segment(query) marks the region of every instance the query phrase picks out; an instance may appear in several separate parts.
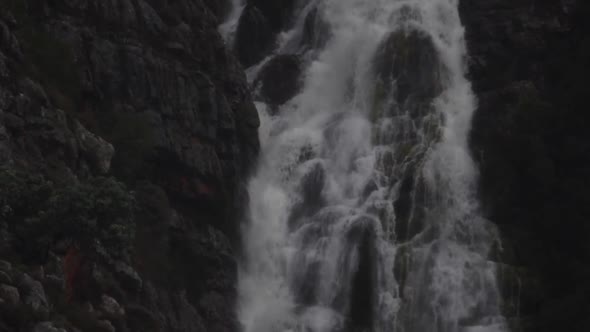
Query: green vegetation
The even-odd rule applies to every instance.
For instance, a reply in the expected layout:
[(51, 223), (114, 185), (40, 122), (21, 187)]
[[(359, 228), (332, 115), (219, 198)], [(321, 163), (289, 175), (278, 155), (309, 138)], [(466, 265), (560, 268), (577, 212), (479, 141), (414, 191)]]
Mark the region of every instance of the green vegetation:
[(39, 176), (0, 168), (0, 222), (4, 222), (23, 242), (22, 251), (28, 259), (36, 259), (41, 257), (55, 244), (60, 241), (67, 241), (78, 246), (87, 252), (98, 252), (102, 248), (108, 248), (108, 252), (116, 256), (126, 255), (134, 238), (136, 205), (134, 195), (121, 183), (112, 178), (98, 177), (92, 178), (85, 182), (68, 185), (57, 185)]

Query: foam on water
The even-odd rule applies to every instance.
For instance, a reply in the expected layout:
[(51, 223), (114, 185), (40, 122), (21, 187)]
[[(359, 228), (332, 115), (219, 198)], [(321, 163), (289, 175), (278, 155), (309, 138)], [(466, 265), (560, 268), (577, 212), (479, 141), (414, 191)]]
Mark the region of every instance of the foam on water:
[[(456, 0), (301, 0), (293, 28), (279, 36), (277, 53), (301, 52), (297, 46), (305, 16), (315, 8), (330, 27), (331, 37), (325, 46), (307, 57), (302, 92), (271, 116), (262, 102), (257, 104), (261, 117), (261, 153), (258, 169), (249, 186), (250, 207), (243, 231), (245, 257), (239, 270), (239, 317), (246, 332), (312, 331), (497, 332), (506, 331), (500, 308), (494, 265), (487, 260), (490, 248), (496, 239), (493, 227), (480, 216), (475, 193), (477, 172), (468, 151), (467, 140), (475, 103), (469, 82), (465, 78), (465, 43)], [(387, 100), (376, 107), (375, 60), (390, 33), (409, 29), (425, 34), (433, 46), (439, 63), (441, 92), (426, 106), (429, 111), (416, 117), (408, 103), (391, 108), (395, 88), (379, 98)], [(412, 178), (410, 222), (421, 225), (416, 233), (406, 239), (395, 229), (401, 221), (395, 203), (403, 194), (404, 182)], [(234, 13), (221, 29), (226, 36), (232, 34), (242, 6), (236, 1)], [(403, 281), (393, 271), (403, 265)], [(255, 75), (259, 67), (254, 66), (249, 75)]]

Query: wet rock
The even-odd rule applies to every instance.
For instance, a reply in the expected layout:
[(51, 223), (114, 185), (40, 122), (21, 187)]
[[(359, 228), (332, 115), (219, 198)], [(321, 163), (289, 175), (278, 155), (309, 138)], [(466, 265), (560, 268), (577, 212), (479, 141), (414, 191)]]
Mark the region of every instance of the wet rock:
[(263, 66), (257, 79), (253, 85), (260, 85), (260, 96), (262, 100), (274, 106), (284, 104), (298, 93), (301, 87), (302, 64), (300, 58), (295, 55), (287, 55), (285, 54), (276, 56)]
[(18, 289), (15, 287), (4, 284), (0, 285), (0, 298), (4, 300), (7, 303), (12, 306), (17, 306), (20, 302), (20, 295)]
[(329, 23), (322, 17), (320, 11), (316, 8), (315, 8), (309, 12), (305, 19), (304, 24), (302, 40), (302, 46), (312, 49), (319, 49), (323, 48), (329, 39), (331, 34), (330, 27)]
[(244, 67), (249, 67), (257, 63), (261, 60), (273, 49), (276, 36), (273, 32), (267, 18), (263, 14), (259, 9), (253, 6), (246, 6), (242, 15), (239, 21), (235, 39), (235, 48), (238, 58)]
[(277, 32), (283, 29), (289, 25), (291, 16), (293, 15), (293, 8), (296, 0), (248, 0), (248, 4), (253, 6), (259, 9), (264, 16), (268, 19), (270, 27), (273, 31)]
[(232, 9), (232, 2), (229, 0), (204, 0), (206, 5), (210, 8), (220, 21), (221, 22), (223, 22)]
[(301, 192), (303, 197), (304, 203), (311, 205), (316, 205), (322, 203), (322, 194), (325, 184), (326, 176), (324, 166), (320, 163), (315, 163), (309, 169), (303, 177), (302, 176), (300, 187), (301, 185)]
[(423, 198), (424, 184), (422, 178), (417, 176), (412, 172), (407, 172), (401, 181), (401, 185), (398, 191), (398, 196), (394, 203), (394, 207), (396, 216), (395, 229), (395, 236), (398, 241), (403, 242), (410, 240), (423, 231), (425, 227), (424, 211), (424, 196)]
[(509, 317), (514, 317), (519, 315), (526, 316), (534, 313), (536, 309), (543, 300), (544, 292), (540, 276), (533, 271), (526, 268), (512, 266), (500, 263), (496, 265), (497, 271), (499, 289), (503, 300), (503, 313)]
[(383, 89), (386, 93), (393, 92), (394, 99), (398, 104), (402, 105), (410, 101), (428, 103), (442, 91), (441, 80), (441, 70), (436, 49), (430, 37), (424, 33), (413, 29), (402, 29), (391, 33), (380, 46), (374, 60), (375, 71), (381, 85), (377, 89)]
[(394, 275), (397, 282), (401, 291), (402, 295), (404, 295), (404, 291), (409, 269), (411, 266), (411, 262), (412, 256), (410, 247), (406, 246), (401, 246), (396, 252), (395, 262), (394, 267)]
[(318, 287), (321, 276), (321, 266), (320, 262), (313, 262), (305, 266), (305, 269), (297, 273), (293, 281), (293, 286), (296, 291), (294, 292), (297, 303), (310, 306), (317, 302), (318, 292)]
[(297, 229), (304, 222), (306, 218), (312, 216), (319, 211), (324, 203), (323, 191), (325, 184), (325, 169), (321, 163), (314, 163), (307, 168), (300, 181), (299, 189), (302, 200), (294, 205), (290, 213), (288, 221), (289, 228), (292, 230)]
[(353, 228), (349, 231), (348, 238), (350, 242), (356, 244), (356, 250), (358, 250), (358, 263), (356, 271), (352, 279), (352, 282), (349, 302), (350, 306), (348, 313), (352, 327), (361, 330), (371, 330), (373, 323), (373, 307), (376, 295), (374, 292), (375, 288), (376, 259), (375, 234), (371, 220), (358, 220)]
[(245, 67), (249, 67), (259, 62), (273, 50), (278, 33), (290, 24), (290, 19), (293, 14), (294, 0), (288, 0), (275, 1), (269, 0), (248, 0), (243, 12), (239, 20), (235, 40), (235, 47), (239, 60)]

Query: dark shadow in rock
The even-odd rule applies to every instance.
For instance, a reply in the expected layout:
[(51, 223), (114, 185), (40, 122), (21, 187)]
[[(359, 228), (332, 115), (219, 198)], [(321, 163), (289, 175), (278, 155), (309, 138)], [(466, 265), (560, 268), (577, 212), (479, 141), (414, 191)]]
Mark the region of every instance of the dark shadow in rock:
[(260, 87), (259, 94), (261, 99), (272, 106), (276, 106), (284, 104), (296, 95), (300, 91), (302, 83), (301, 81), (302, 65), (300, 58), (296, 55), (281, 54), (276, 56), (263, 66), (254, 84)]
[(261, 12), (268, 20), (271, 28), (274, 32), (278, 32), (282, 30), (290, 24), (292, 18), (295, 0), (248, 0), (248, 5), (252, 5), (258, 8)]
[(258, 8), (248, 5), (245, 9), (239, 20), (234, 47), (237, 54), (238, 58), (244, 67), (249, 67), (261, 61), (274, 47), (276, 34), (272, 30), (268, 20)]
[(316, 7), (308, 13), (306, 17), (304, 22), (303, 33), (301, 42), (303, 47), (313, 49), (319, 49), (323, 48), (331, 36), (331, 32), (329, 23), (323, 18)]
[(375, 286), (376, 251), (375, 244), (376, 235), (373, 227), (373, 223), (369, 220), (358, 220), (355, 225), (348, 233), (349, 242), (358, 243), (358, 264), (357, 269), (352, 279), (350, 298), (350, 304), (348, 316), (352, 330), (370, 331), (373, 325), (374, 307), (376, 299), (374, 294)]
[(408, 106), (413, 116), (423, 115), (424, 111), (427, 111), (432, 100), (442, 92), (441, 77), (441, 69), (437, 51), (430, 37), (424, 33), (413, 29), (406, 29), (392, 32), (379, 47), (374, 62), (374, 69), (377, 75), (377, 87), (383, 95), (393, 94), (393, 98), (396, 104), (402, 106)]
[(302, 200), (293, 207), (288, 222), (290, 230), (293, 230), (299, 227), (303, 218), (312, 216), (319, 211), (324, 203), (324, 199), (322, 195), (325, 183), (325, 171), (323, 167), (320, 163), (316, 163), (302, 178), (300, 184), (300, 193)]

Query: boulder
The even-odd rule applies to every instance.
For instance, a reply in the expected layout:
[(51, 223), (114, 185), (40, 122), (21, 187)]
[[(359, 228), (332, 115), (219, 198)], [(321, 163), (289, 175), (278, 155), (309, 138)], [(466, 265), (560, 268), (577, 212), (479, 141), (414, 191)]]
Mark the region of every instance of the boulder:
[(437, 51), (430, 37), (423, 32), (413, 29), (400, 29), (391, 33), (380, 45), (374, 60), (374, 69), (380, 84), (379, 89), (383, 89), (384, 94), (392, 94), (395, 101), (399, 106), (411, 102), (429, 103), (434, 98), (442, 92), (441, 79), (441, 69)]
[(263, 66), (254, 84), (260, 88), (260, 98), (264, 101), (273, 106), (282, 105), (292, 98), (300, 91), (302, 83), (301, 75), (303, 70), (300, 58), (296, 55), (281, 54), (276, 56)]

